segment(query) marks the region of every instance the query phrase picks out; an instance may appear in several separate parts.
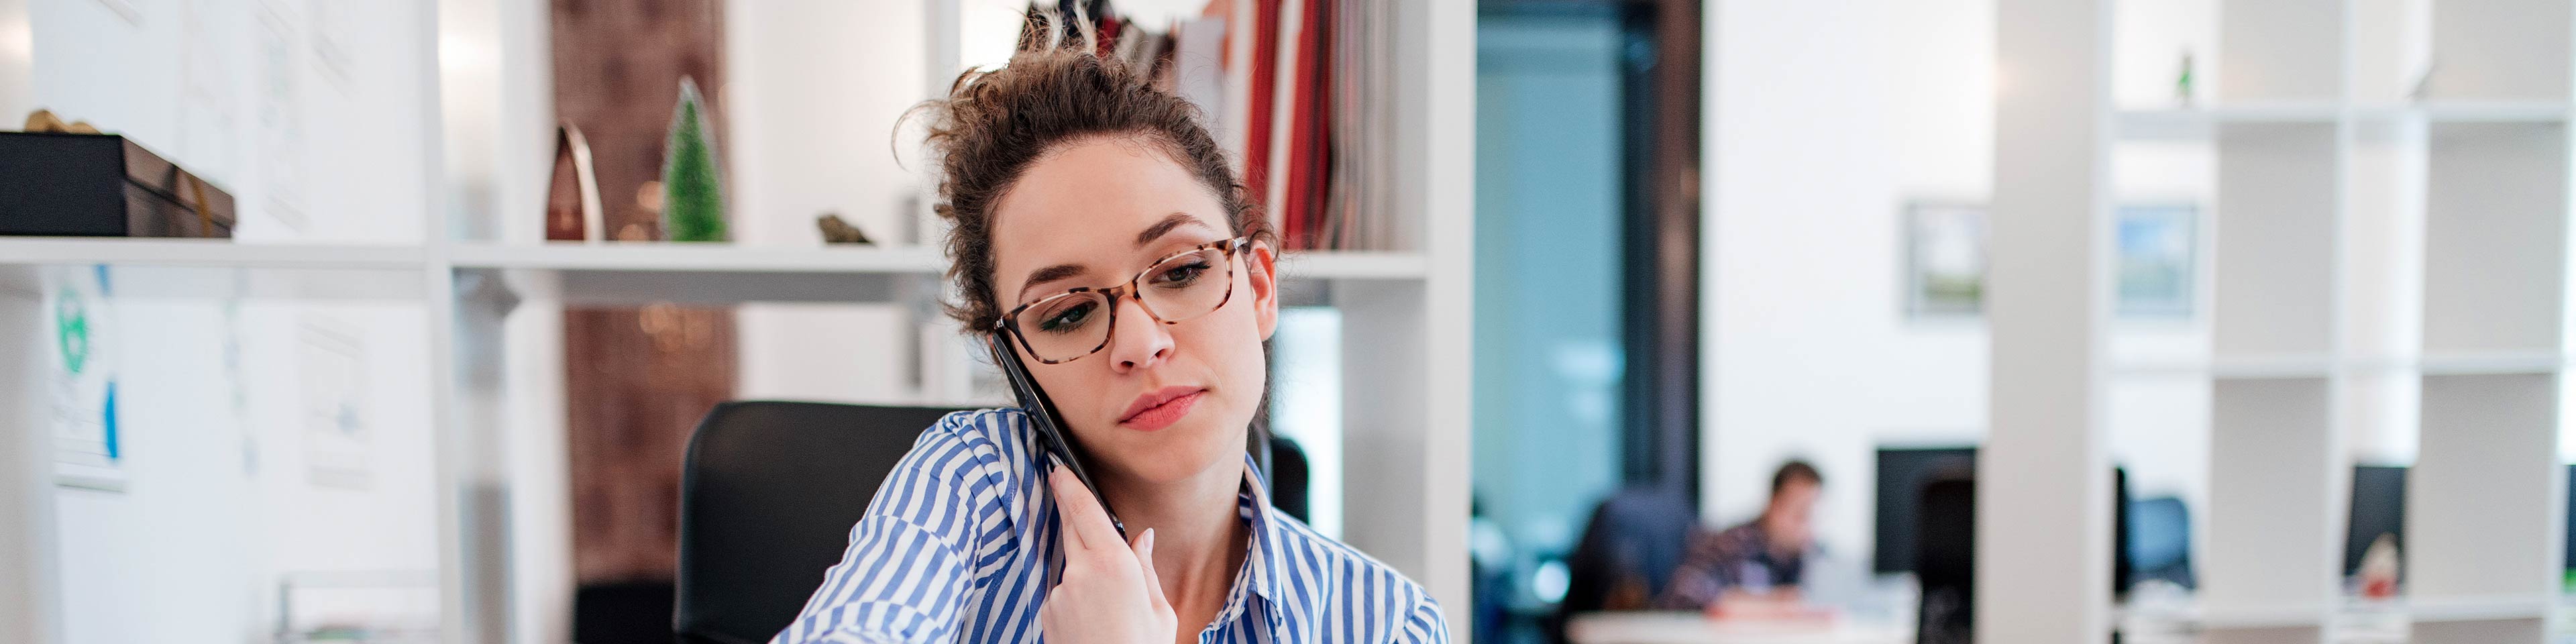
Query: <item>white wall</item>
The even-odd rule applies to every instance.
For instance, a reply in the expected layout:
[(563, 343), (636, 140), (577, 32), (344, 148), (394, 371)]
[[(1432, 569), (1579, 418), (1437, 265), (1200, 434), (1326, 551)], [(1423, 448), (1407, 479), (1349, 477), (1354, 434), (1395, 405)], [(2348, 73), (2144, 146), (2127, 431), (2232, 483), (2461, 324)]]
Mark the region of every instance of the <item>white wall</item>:
[[(429, 425), (426, 315), (417, 301), (418, 275), (404, 273), (385, 282), (284, 280), (273, 272), (241, 275), (198, 269), (116, 269), (107, 308), (114, 319), (101, 338), (116, 357), (122, 491), (51, 488), (56, 559), (56, 633), (64, 643), (262, 641), (273, 637), (285, 582), (354, 575), (407, 589), (342, 592), (345, 611), (436, 624), (437, 525)], [(0, 57), (32, 54), (31, 103), (127, 136), (220, 185), (236, 197), (241, 240), (415, 243), (422, 238), (433, 156), (418, 125), (430, 115), (429, 31), (418, 3), (192, 0), (122, 1), (129, 14), (92, 0), (26, 3), (27, 43), (0, 34)], [(345, 384), (363, 441), (316, 441), (308, 404), (340, 390), (308, 391), (307, 380), (321, 368), (304, 345), (308, 326), (346, 329), (360, 361), (334, 369), (332, 382)], [(314, 455), (337, 452), (366, 473), (361, 480), (316, 483)], [(90, 272), (85, 266), (47, 272), (61, 280)], [(299, 605), (308, 618), (324, 598), (307, 595)], [(52, 329), (10, 325), (8, 332), (51, 335)], [(17, 19), (12, 7), (0, 7), (0, 25)], [(342, 293), (311, 301), (317, 289)]]
[[(822, 243), (814, 217), (833, 211), (881, 244), (902, 243), (911, 224), (925, 162), (914, 157), (897, 164), (896, 119), (924, 98), (926, 41), (918, 29), (865, 29), (870, 25), (921, 24), (926, 2), (857, 3), (829, 0), (730, 3), (725, 20), (727, 86), (721, 89), (732, 139), (718, 146), (729, 158), (735, 242), (748, 246), (819, 247)], [(884, 403), (911, 401), (910, 314), (896, 305), (751, 304), (740, 307), (740, 397)]]
[[(1815, 462), (1829, 479), (1818, 526), (1828, 550), (1865, 558), (1870, 540), (1872, 450), (1879, 441), (1970, 441), (1982, 434), (1986, 351), (1980, 328), (1963, 322), (1910, 323), (1902, 312), (1900, 204), (1909, 196), (1981, 199), (1989, 156), (1978, 113), (1991, 107), (1978, 82), (1992, 69), (1982, 2), (1853, 0), (1790, 3), (1730, 0), (1713, 5), (1707, 125), (1713, 132), (1704, 249), (1708, 310), (1703, 317), (1710, 427), (1704, 430), (1703, 521), (1727, 525), (1757, 514), (1767, 497), (1768, 474), (1784, 459), (1795, 455)], [(1905, 80), (1912, 64), (1935, 70), (1920, 81)], [(1898, 12), (1939, 25), (1900, 22)], [(1903, 179), (1916, 172), (1927, 177), (1911, 187)]]
[[(1903, 204), (1913, 199), (1984, 201), (1990, 191), (1993, 130), (1994, 77), (1992, 0), (1839, 0), (1791, 3), (1731, 0), (1714, 7), (1707, 119), (1711, 129), (1704, 324), (1710, 426), (1704, 428), (1704, 522), (1729, 525), (1760, 512), (1771, 470), (1787, 457), (1806, 457), (1824, 470), (1829, 482), (1818, 520), (1827, 549), (1859, 561), (1870, 556), (1876, 449), (1882, 445), (1967, 444), (1981, 439), (1986, 418), (1987, 348), (1983, 325), (1967, 320), (1909, 320), (1903, 308)], [(2197, 506), (2206, 495), (2207, 381), (2137, 378), (2116, 380), (2111, 390), (2113, 457), (2130, 468), (2132, 488), (2141, 495), (2180, 494)], [(2208, 194), (2205, 163), (2184, 153), (2123, 151), (2121, 181), (2142, 196), (2200, 198)], [(2186, 356), (2206, 349), (2205, 322), (2124, 324), (2114, 353), (2135, 358)]]
[(235, 237), (248, 240), (416, 243), (422, 239), (422, 204), (428, 203), (427, 166), (433, 160), (418, 127), (436, 106), (429, 94), (429, 25), (419, 24), (417, 4), (230, 0), (119, 2), (136, 8), (133, 20), (95, 0), (34, 3), (28, 10), (34, 27), (34, 102), (70, 120), (88, 120), (104, 130), (131, 135), (143, 145), (190, 168), (235, 196), (240, 218)]

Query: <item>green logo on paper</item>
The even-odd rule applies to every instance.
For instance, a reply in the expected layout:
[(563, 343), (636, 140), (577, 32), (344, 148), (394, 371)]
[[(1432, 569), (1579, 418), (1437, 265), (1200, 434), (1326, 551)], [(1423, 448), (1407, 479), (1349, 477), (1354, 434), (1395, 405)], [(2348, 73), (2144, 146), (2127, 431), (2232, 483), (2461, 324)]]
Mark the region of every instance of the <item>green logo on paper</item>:
[(65, 289), (65, 296), (57, 299), (55, 310), (58, 349), (68, 372), (77, 375), (83, 371), (90, 352), (89, 319), (76, 291)]

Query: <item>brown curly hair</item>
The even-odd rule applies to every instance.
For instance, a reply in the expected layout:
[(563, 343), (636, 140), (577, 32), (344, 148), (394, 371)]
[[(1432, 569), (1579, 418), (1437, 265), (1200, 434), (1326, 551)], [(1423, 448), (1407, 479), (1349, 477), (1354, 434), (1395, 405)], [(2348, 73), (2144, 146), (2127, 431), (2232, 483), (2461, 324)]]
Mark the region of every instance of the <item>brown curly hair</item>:
[(1200, 111), (1185, 99), (1153, 86), (1147, 77), (1114, 58), (1102, 58), (1081, 44), (1025, 47), (1000, 69), (967, 71), (956, 80), (946, 98), (927, 102), (927, 142), (938, 159), (941, 175), (935, 212), (952, 225), (945, 245), (951, 263), (947, 273), (958, 297), (942, 306), (971, 333), (986, 333), (1001, 311), (994, 281), (993, 208), (1035, 161), (1071, 143), (1102, 137), (1127, 137), (1159, 148), (1198, 179), (1219, 201), (1235, 234), (1275, 245), (1275, 236), (1232, 170), (1224, 151), (1202, 124)]

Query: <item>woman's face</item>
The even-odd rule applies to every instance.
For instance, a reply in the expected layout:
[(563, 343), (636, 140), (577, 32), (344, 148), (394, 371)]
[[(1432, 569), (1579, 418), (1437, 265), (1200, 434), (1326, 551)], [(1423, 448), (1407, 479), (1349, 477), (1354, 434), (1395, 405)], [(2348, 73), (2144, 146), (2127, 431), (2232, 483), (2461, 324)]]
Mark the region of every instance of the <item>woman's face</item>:
[[(1117, 300), (1106, 347), (1061, 364), (1043, 364), (1019, 342), (1012, 343), (1075, 437), (1105, 475), (1164, 484), (1240, 463), (1248, 424), (1261, 401), (1267, 377), (1262, 342), (1276, 329), (1275, 264), (1269, 248), (1253, 244), (1226, 265), (1232, 291), (1222, 307), (1174, 325), (1155, 321), (1132, 296)], [(1105, 288), (1124, 285), (1160, 260), (1200, 244), (1234, 238), (1219, 199), (1159, 145), (1141, 138), (1103, 136), (1070, 142), (1037, 159), (993, 208), (995, 300), (1003, 313), (1076, 287)]]

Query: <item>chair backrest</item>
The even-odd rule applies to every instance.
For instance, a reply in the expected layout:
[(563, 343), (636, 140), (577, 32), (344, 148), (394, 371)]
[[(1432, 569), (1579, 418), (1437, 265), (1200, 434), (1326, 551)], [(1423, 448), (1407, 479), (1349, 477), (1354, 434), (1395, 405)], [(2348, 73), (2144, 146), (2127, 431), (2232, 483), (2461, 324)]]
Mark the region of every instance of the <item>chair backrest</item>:
[(697, 427), (686, 455), (681, 486), (674, 631), (684, 642), (754, 644), (766, 641), (789, 624), (845, 550), (850, 529), (860, 519), (881, 482), (927, 428), (955, 408), (883, 407), (797, 402), (743, 401), (718, 404)]
[(1965, 644), (1973, 639), (1974, 582), (1976, 539), (1976, 483), (1972, 470), (1946, 472), (1935, 476), (1921, 491), (1916, 529), (1915, 570), (1920, 586), (1916, 643), (1921, 644)]
[(667, 624), (673, 619), (674, 584), (667, 580), (634, 580), (585, 584), (576, 589), (573, 605), (572, 641), (581, 644), (672, 644), (676, 637)]
[(1271, 492), (1270, 501), (1272, 506), (1302, 521), (1310, 521), (1310, 463), (1301, 446), (1291, 439), (1271, 433), (1265, 443), (1270, 453), (1263, 466), (1265, 477)]
[(1568, 589), (1559, 606), (1558, 616), (1548, 626), (1554, 641), (1568, 641), (1562, 628), (1574, 614), (1602, 610), (1635, 610), (1649, 608), (1670, 582), (1674, 569), (1679, 566), (1691, 528), (1697, 524), (1697, 511), (1682, 494), (1657, 488), (1639, 487), (1619, 491), (1597, 506), (1574, 550), (1567, 555)]
[(2189, 554), (2190, 550), (2191, 525), (2186, 506), (2181, 499), (2169, 496), (2134, 501), (2129, 506), (2130, 521), (2126, 527), (2130, 535), (2126, 554), (2138, 579), (2163, 579), (2188, 589), (2195, 586)]

